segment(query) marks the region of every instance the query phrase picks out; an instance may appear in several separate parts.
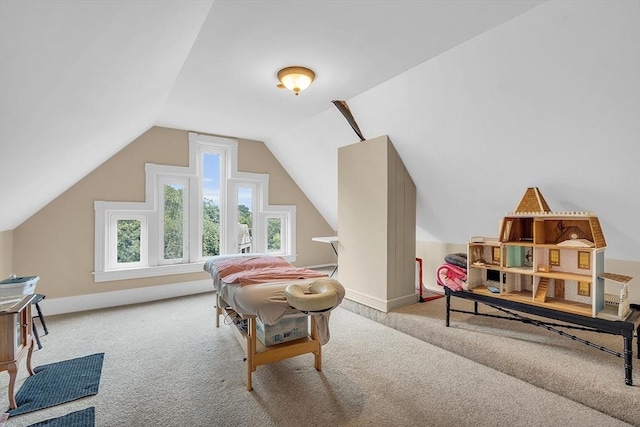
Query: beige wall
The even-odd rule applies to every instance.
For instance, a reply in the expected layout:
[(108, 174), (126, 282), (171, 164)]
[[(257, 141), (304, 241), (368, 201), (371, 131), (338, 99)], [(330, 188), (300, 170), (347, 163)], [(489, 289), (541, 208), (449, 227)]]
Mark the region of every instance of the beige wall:
[(0, 233), (0, 279), (6, 278), (13, 273), (13, 231), (5, 231)]
[[(209, 279), (205, 272), (110, 282), (94, 283), (92, 272), (94, 268), (94, 201), (144, 201), (145, 181), (145, 163), (188, 166), (188, 131), (155, 127), (145, 133), (11, 232), (1, 234), (0, 247), (4, 251), (0, 257), (0, 272), (41, 276), (36, 289), (50, 299)], [(288, 175), (262, 142), (239, 140), (239, 172), (270, 173), (269, 204), (297, 205), (297, 260), (295, 264), (299, 266), (329, 264), (335, 262), (335, 257), (329, 248), (311, 241), (311, 236), (336, 234)], [(12, 246), (14, 252), (5, 255), (6, 248)]]

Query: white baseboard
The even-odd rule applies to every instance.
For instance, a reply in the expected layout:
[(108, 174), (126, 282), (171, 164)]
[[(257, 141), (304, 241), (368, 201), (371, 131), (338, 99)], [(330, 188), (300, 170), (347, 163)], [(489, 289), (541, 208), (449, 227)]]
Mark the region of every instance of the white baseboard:
[(367, 306), (386, 313), (393, 309), (418, 302), (418, 294), (411, 294), (401, 297), (388, 300), (379, 299), (363, 293), (345, 288), (346, 293), (344, 297), (360, 304)]
[(173, 284), (146, 287), (90, 294), (52, 299), (48, 298), (39, 303), (44, 315), (53, 315), (105, 308), (152, 301), (214, 291), (211, 280), (196, 281)]

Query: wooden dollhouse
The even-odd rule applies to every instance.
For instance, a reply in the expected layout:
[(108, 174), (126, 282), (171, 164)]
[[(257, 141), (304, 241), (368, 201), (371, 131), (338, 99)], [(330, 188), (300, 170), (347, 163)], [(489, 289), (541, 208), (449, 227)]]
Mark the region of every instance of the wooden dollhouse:
[[(469, 291), (581, 315), (612, 320), (623, 320), (631, 313), (628, 286), (633, 277), (604, 272), (604, 253), (606, 242), (597, 216), (590, 212), (555, 212), (550, 209), (538, 188), (528, 188), (514, 211), (506, 215), (501, 222), (498, 237), (472, 237), (468, 243), (467, 287)], [(612, 283), (608, 287), (609, 293), (605, 293), (605, 281)]]

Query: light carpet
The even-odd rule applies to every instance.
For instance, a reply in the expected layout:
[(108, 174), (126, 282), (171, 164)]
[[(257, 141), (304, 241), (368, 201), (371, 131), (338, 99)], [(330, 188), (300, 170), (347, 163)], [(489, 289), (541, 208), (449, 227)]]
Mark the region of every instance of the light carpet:
[[(445, 298), (422, 303), (417, 303), (384, 313), (347, 300), (343, 302), (342, 307), (449, 351), (605, 413), (640, 427), (640, 361), (637, 357), (637, 339), (633, 343), (633, 386), (626, 385), (623, 359), (539, 327), (514, 321), (477, 316), (461, 313), (451, 313), (451, 327), (445, 327)], [(583, 339), (621, 353), (623, 349), (623, 337), (593, 332), (563, 329), (568, 332)], [(452, 307), (469, 311), (473, 309), (473, 302), (452, 297)], [(495, 309), (479, 304), (480, 312), (505, 315)]]
[[(311, 355), (305, 355), (258, 368), (253, 377), (254, 392), (245, 391), (245, 365), (241, 349), (227, 325), (215, 329), (214, 312), (215, 294), (208, 293), (144, 304), (48, 317), (49, 334), (43, 339), (44, 349), (34, 352), (34, 361), (40, 364), (94, 352), (106, 351), (99, 394), (79, 401), (9, 419), (6, 427), (20, 427), (90, 406), (94, 406), (97, 426), (312, 426), (552, 426), (625, 426), (629, 424), (566, 398), (447, 351), (339, 307), (330, 315), (331, 339), (323, 349), (323, 372), (316, 372)], [(0, 375), (0, 399), (6, 399), (8, 378)], [(22, 382), (26, 375), (23, 365), (17, 381)]]

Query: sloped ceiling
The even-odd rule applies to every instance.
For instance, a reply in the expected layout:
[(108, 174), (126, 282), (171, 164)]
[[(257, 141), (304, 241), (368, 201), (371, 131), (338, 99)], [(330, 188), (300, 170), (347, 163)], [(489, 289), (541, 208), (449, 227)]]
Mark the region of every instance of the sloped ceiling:
[[(418, 239), (463, 243), (470, 234), (494, 234), (498, 217), (515, 206), (526, 186), (539, 186), (553, 209), (579, 208), (598, 211), (625, 199), (630, 209), (612, 220), (625, 225), (626, 231), (614, 229), (613, 241), (623, 244), (622, 259), (633, 259), (640, 254), (640, 226), (634, 226), (633, 215), (640, 215), (640, 196), (629, 197), (640, 181), (631, 162), (638, 152), (630, 141), (640, 133), (632, 115), (640, 110), (632, 95), (638, 91), (637, 40), (638, 13), (636, 1), (601, 2), (471, 0), (448, 1), (126, 1), (0, 1), (0, 231), (13, 229), (153, 125), (264, 141), (331, 225), (337, 229), (337, 148), (359, 141), (330, 100), (347, 99), (366, 138), (389, 133), (418, 187)], [(288, 65), (307, 65), (318, 74), (315, 83), (299, 96), (275, 87), (277, 70)], [(613, 183), (596, 173), (593, 156), (606, 168), (625, 170), (629, 191), (607, 191)], [(604, 129), (614, 129), (617, 156), (606, 155)]]

